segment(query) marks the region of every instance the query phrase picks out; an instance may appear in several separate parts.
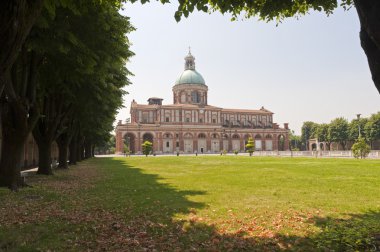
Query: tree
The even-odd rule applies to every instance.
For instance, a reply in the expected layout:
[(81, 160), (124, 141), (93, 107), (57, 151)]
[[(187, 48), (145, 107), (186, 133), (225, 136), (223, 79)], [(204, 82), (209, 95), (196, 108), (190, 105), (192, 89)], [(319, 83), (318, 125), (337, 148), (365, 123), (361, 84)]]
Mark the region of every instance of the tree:
[(346, 146), (348, 139), (348, 130), (349, 126), (347, 120), (343, 118), (337, 118), (333, 120), (332, 120), (330, 124), (329, 123), (328, 133), (330, 138), (332, 142), (336, 142), (340, 144), (342, 146), (343, 150), (346, 150)]
[(361, 118), (359, 119), (354, 119), (350, 122), (349, 127), (349, 140), (355, 142), (359, 137), (359, 127), (360, 129), (360, 136), (366, 138), (365, 135), (365, 126), (368, 120), (367, 118)]
[[(254, 0), (248, 1), (240, 0), (234, 1), (212, 0), (191, 0), (187, 1), (179, 1), (178, 11), (174, 14), (177, 21), (183, 16), (187, 17), (195, 9), (201, 10), (207, 12), (219, 11), (224, 14), (231, 13), (233, 17), (232, 20), (235, 20), (241, 13), (247, 18), (256, 16), (260, 19), (268, 22), (274, 20), (280, 23), (283, 19), (295, 16), (296, 17), (309, 13), (309, 10), (324, 12), (328, 15), (332, 14), (334, 10), (338, 7), (338, 0), (294, 0), (290, 1)], [(380, 2), (375, 0), (342, 0), (339, 5), (345, 9), (355, 6), (357, 11), (361, 27), (360, 34), (361, 46), (366, 54), (373, 81), (379, 93), (380, 91), (380, 70), (379, 66), (380, 62)]]
[(364, 133), (367, 140), (368, 141), (370, 142), (372, 148), (373, 142), (373, 141), (378, 140), (380, 139), (380, 112), (371, 115), (364, 127)]
[(146, 154), (146, 157), (151, 153), (153, 144), (149, 141), (145, 141), (142, 145), (142, 151), (145, 156)]
[(0, 2), (0, 97), (4, 89), (7, 81), (7, 76), (10, 72), (21, 50), (26, 38), (28, 35), (35, 22), (39, 16), (43, 8), (44, 0), (36, 0), (32, 1), (24, 0), (4, 0)]
[(255, 148), (255, 144), (253, 139), (251, 136), (248, 140), (247, 144), (245, 145), (246, 149), (246, 151), (250, 154), (248, 155), (252, 156), (252, 152), (253, 154)]
[[(8, 186), (16, 189), (20, 184), (20, 168), (21, 152), (26, 138), (32, 129), (39, 147), (40, 162), (38, 172), (44, 174), (51, 174), (50, 150), (52, 142), (62, 134), (65, 139), (59, 139), (60, 159), (62, 164), (67, 163), (67, 146), (73, 142), (73, 148), (70, 152), (70, 161), (74, 163), (83, 158), (93, 156), (94, 145), (111, 131), (116, 112), (122, 105), (123, 86), (130, 84), (127, 77), (130, 73), (125, 67), (126, 60), (134, 54), (129, 51), (129, 42), (125, 35), (133, 29), (128, 19), (118, 13), (118, 7), (111, 2), (97, 3), (91, 2), (80, 5), (82, 13), (78, 15), (68, 8), (57, 8), (54, 19), (47, 15), (43, 15), (30, 34), (18, 61), (12, 66), (13, 74), (9, 78), (10, 83), (1, 97), (4, 104), (1, 108), (1, 112), (3, 133), (10, 138), (4, 138), (2, 151), (7, 151), (9, 155), (3, 155), (0, 164), (0, 186)], [(59, 42), (51, 43), (51, 37), (57, 38)]]
[(324, 123), (323, 124), (319, 124), (316, 129), (315, 134), (315, 135), (319, 142), (325, 142), (328, 149), (329, 151), (330, 149), (331, 139), (329, 133), (329, 125)]
[(305, 122), (304, 122), (302, 127), (301, 130), (301, 137), (302, 141), (306, 148), (307, 151), (309, 149), (308, 144), (309, 139), (313, 138), (315, 134), (315, 132), (317, 125), (316, 123), (309, 121)]
[(366, 142), (364, 137), (359, 137), (355, 143), (351, 148), (352, 151), (355, 158), (359, 158), (360, 157), (362, 159), (366, 157), (367, 157), (370, 152), (370, 147)]
[(290, 140), (290, 144), (291, 150), (299, 151), (300, 150), (303, 148), (302, 140), (301, 136), (292, 134), (289, 135)]

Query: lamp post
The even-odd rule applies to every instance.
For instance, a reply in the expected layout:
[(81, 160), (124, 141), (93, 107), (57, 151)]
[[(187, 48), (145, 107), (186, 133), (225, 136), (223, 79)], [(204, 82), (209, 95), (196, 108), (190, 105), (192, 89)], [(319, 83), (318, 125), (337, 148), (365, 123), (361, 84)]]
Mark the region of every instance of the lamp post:
[(362, 137), (361, 136), (360, 120), (360, 118), (361, 114), (357, 114), (358, 126), (359, 134), (358, 138)]

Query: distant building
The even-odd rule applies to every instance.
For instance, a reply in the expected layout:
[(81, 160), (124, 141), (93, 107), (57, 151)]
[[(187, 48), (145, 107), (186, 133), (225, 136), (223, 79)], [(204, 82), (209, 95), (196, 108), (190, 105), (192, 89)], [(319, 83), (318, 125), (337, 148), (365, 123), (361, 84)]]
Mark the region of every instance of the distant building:
[(147, 140), (152, 141), (154, 153), (218, 153), (224, 150), (230, 152), (237, 150), (242, 152), (249, 137), (254, 138), (256, 150), (276, 151), (281, 150), (289, 150), (288, 129), (288, 124), (284, 123), (284, 128), (273, 122), (273, 113), (263, 107), (257, 110), (239, 109), (227, 109), (208, 105), (208, 88), (202, 75), (195, 68), (194, 56), (190, 52), (185, 58), (185, 69), (176, 81), (172, 89), (173, 93), (173, 104), (167, 105), (162, 104), (163, 99), (154, 97), (148, 99), (148, 104), (138, 104), (134, 99), (130, 106), (131, 120), (124, 124), (120, 121), (116, 128), (116, 153), (122, 153), (124, 149), (124, 143), (128, 143), (131, 153), (141, 153), (141, 144)]

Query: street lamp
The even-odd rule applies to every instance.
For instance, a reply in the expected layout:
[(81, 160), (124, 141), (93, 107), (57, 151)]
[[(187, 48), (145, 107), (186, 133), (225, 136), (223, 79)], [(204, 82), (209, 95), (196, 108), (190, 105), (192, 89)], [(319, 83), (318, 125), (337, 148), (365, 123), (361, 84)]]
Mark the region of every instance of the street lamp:
[(361, 133), (360, 122), (360, 118), (361, 114), (357, 114), (358, 125), (359, 133), (359, 139), (361, 137)]

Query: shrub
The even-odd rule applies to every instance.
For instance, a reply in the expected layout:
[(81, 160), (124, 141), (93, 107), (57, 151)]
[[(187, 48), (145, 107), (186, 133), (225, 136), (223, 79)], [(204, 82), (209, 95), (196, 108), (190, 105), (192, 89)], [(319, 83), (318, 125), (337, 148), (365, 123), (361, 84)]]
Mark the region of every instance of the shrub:
[(238, 150), (234, 150), (234, 154), (236, 155), (240, 152)]
[(247, 144), (245, 145), (246, 149), (246, 151), (250, 154), (248, 155), (252, 156), (252, 152), (253, 154), (255, 148), (255, 144), (253, 138), (250, 137), (248, 140)]
[(143, 155), (144, 153), (147, 157), (149, 155), (152, 150), (152, 146), (153, 144), (149, 141), (145, 141), (142, 145), (142, 149)]
[(360, 157), (361, 159), (367, 157), (370, 152), (370, 146), (368, 145), (363, 137), (359, 137), (355, 143), (352, 147), (351, 149), (355, 158), (359, 158)]

